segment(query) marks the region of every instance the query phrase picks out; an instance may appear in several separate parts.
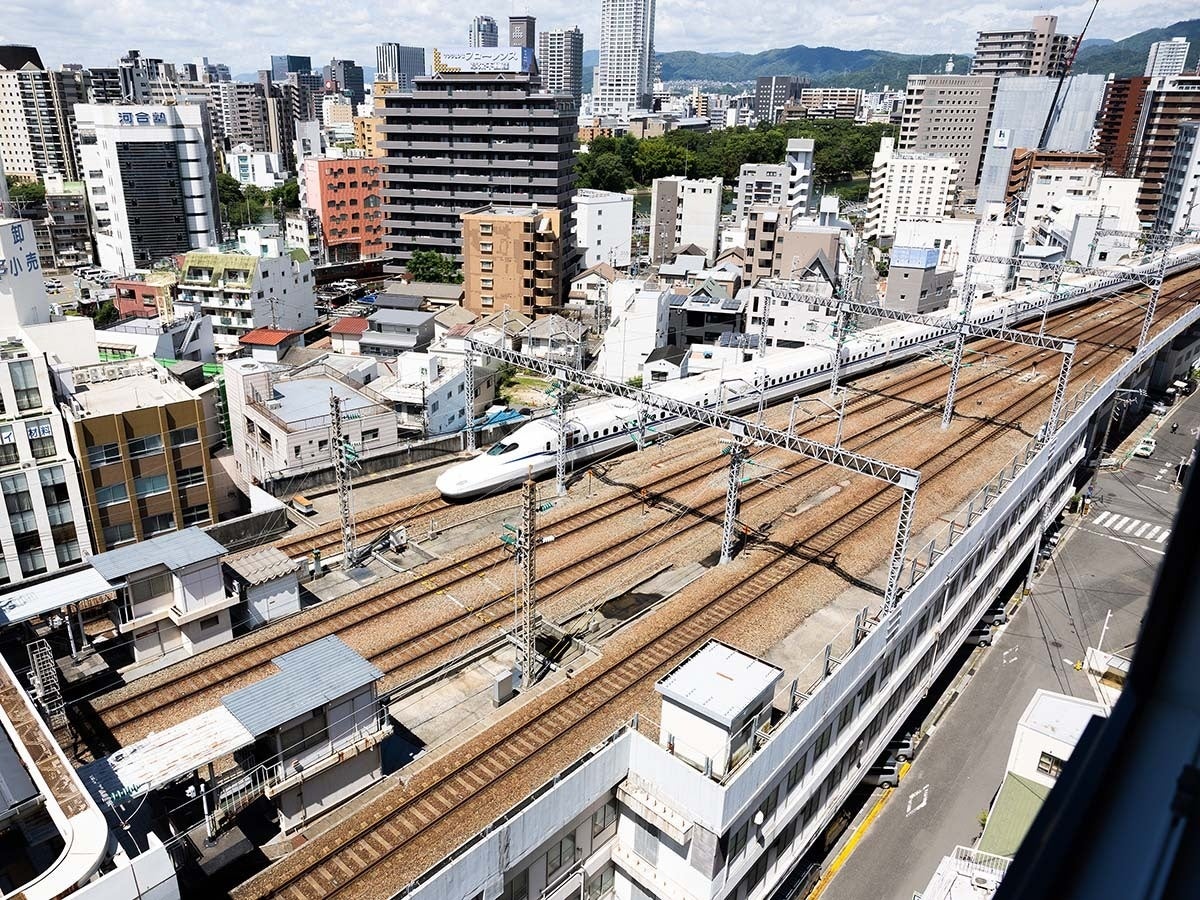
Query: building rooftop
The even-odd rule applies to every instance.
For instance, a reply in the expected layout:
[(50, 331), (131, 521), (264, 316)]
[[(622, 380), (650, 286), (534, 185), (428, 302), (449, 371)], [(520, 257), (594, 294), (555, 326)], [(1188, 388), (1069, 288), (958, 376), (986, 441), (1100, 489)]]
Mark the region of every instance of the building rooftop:
[(331, 390), (341, 401), (343, 415), (370, 409), (375, 406), (371, 401), (350, 387), (333, 378), (324, 375), (310, 378), (299, 378), (289, 381), (279, 381), (274, 386), (274, 394), (269, 409), (278, 419), (290, 424), (313, 418), (328, 417), (330, 413), (330, 394)]
[(462, 284), (394, 281), (387, 284), (386, 291), (390, 293), (438, 299), (457, 300), (462, 298), (465, 289)]
[(1005, 776), (1004, 780), (988, 814), (984, 832), (978, 844), (979, 851), (1005, 857), (1013, 857), (1051, 789), (1051, 787), (1021, 776), (1009, 770)]
[(249, 585), (259, 585), (294, 572), (299, 568), (299, 563), (289, 557), (275, 546), (263, 546), (228, 557), (222, 562)]
[(710, 641), (657, 683), (656, 688), (664, 697), (730, 728), (746, 709), (765, 693), (769, 693), (782, 675), (783, 670), (718, 641)]
[(1038, 733), (1073, 745), (1077, 743), (1085, 728), (1094, 716), (1106, 716), (1107, 712), (1101, 704), (1048, 691), (1040, 688), (1030, 701), (1022, 715), (1019, 724)]
[(244, 345), (273, 347), (278, 346), (302, 334), (302, 332), (268, 327), (260, 327), (252, 330), (240, 337), (239, 342)]
[(16, 623), (55, 611), (67, 606), (109, 593), (115, 590), (114, 586), (92, 567), (29, 585), (19, 585), (0, 597), (0, 625)]
[(378, 309), (368, 317), (368, 322), (415, 327), (419, 327), (433, 319), (435, 313), (417, 310), (395, 309)]
[(275, 674), (224, 696), (221, 704), (256, 738), (328, 702), (348, 694), (382, 677), (382, 673), (336, 636), (330, 635), (272, 659), (279, 671)]
[(195, 394), (151, 359), (134, 359), (78, 366), (71, 370), (73, 413), (80, 418), (103, 415), (116, 415), (130, 410), (195, 400)]
[(329, 335), (337, 335), (358, 336), (368, 329), (368, 319), (365, 317), (347, 316), (339, 319), (330, 326)]
[(457, 325), (473, 323), (477, 318), (477, 314), (460, 306), (449, 306), (435, 314), (435, 321), (440, 324), (447, 327), (452, 327)]
[(92, 567), (104, 578), (116, 585), (124, 581), (128, 575), (161, 565), (175, 571), (201, 561), (218, 558), (226, 553), (225, 547), (199, 528), (191, 527), (186, 529), (162, 535), (92, 556), (89, 561)]
[(604, 280), (610, 283), (618, 279), (620, 275), (614, 267), (607, 263), (601, 262), (584, 270), (575, 276), (573, 281), (579, 281), (586, 277), (594, 274), (599, 276)]

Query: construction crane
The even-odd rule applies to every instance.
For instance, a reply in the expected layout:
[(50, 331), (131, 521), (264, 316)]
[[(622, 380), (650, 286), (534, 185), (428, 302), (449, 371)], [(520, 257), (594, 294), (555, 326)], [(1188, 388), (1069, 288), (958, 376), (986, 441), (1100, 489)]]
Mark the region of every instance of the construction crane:
[(1044, 123), (1037, 147), (1038, 150), (1046, 149), (1055, 120), (1060, 96), (1067, 76), (1072, 68), (1077, 54), (1091, 21), (1098, 6), (1100, 0), (1095, 1), (1083, 28), (1077, 37), (1070, 55), (1059, 76), (1053, 98)]

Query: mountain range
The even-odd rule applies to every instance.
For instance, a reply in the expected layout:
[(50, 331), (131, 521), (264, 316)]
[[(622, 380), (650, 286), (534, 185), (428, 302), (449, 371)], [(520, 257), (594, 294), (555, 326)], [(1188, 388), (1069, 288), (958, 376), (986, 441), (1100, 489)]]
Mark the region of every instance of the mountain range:
[[(948, 60), (954, 59), (954, 72), (961, 74), (969, 70), (970, 56), (946, 53), (922, 55), (904, 54), (872, 49), (854, 50), (798, 45), (788, 48), (769, 50), (754, 54), (677, 51), (658, 54), (665, 80), (699, 81), (734, 83), (749, 81), (760, 75), (806, 75), (817, 86), (838, 86), (880, 89), (885, 85), (903, 87), (909, 74), (944, 72)], [(1193, 66), (1200, 46), (1200, 18), (1178, 22), (1168, 27), (1147, 30), (1121, 40), (1087, 39), (1082, 43), (1074, 69), (1078, 73), (1116, 74), (1122, 76), (1143, 74), (1150, 43), (1182, 35), (1193, 43), (1189, 61)]]

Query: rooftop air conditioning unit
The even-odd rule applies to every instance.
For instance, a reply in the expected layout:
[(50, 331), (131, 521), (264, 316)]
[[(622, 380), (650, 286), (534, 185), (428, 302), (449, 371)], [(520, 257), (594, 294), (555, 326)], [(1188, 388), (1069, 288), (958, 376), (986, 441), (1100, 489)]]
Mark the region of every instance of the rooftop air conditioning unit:
[(993, 891), (998, 887), (997, 882), (991, 877), (984, 875), (976, 875), (972, 877), (972, 887), (982, 890)]

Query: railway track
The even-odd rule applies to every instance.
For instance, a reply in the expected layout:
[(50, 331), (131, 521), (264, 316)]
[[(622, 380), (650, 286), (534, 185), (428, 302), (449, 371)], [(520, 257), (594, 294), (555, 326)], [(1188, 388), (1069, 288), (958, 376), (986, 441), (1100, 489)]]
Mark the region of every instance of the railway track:
[[(425, 524), (435, 516), (454, 507), (434, 491), (427, 491), (399, 505), (392, 504), (367, 510), (355, 520), (356, 533), (360, 541), (370, 541), (384, 532), (402, 525), (413, 527)], [(342, 542), (340, 520), (321, 525), (317, 529), (299, 534), (289, 535), (275, 541), (273, 545), (291, 558), (310, 556), (316, 550), (323, 554), (331, 550), (340, 550)]]
[[(493, 818), (526, 793), (527, 771), (551, 772), (562, 768), (563, 759), (549, 759), (557, 749), (569, 753), (581, 743), (577, 731), (590, 723), (596, 731), (620, 721), (624, 700), (651, 683), (734, 618), (747, 612), (812, 565), (814, 556), (828, 555), (864, 527), (887, 514), (896, 501), (888, 488), (876, 488), (866, 502), (841, 511), (837, 502), (814, 509), (821, 521), (797, 542), (807, 548), (803, 557), (772, 552), (738, 586), (676, 622), (668, 615), (660, 616), (658, 633), (588, 667), (537, 709), (530, 720), (521, 721), (521, 711), (485, 732), (478, 741), (480, 748), (431, 767), (424, 780), (405, 791), (395, 787), (342, 826), (352, 832), (343, 840), (328, 834), (233, 892), (238, 900), (270, 896), (294, 898), (370, 896), (372, 886), (392, 892), (405, 882), (387, 867), (397, 859), (424, 857), (414, 845), (422, 835), (448, 831), (471, 805), (483, 805)], [(1027, 415), (1048, 401), (1054, 382), (1043, 382), (996, 414), (971, 422), (950, 448), (940, 450), (916, 462), (927, 486), (971, 459), (974, 450), (995, 437), (1007, 426), (995, 423), (996, 418)], [(1097, 345), (1085, 358), (1094, 364), (1121, 352), (1119, 347)], [(457, 845), (468, 831), (459, 831), (457, 840), (446, 844), (431, 837), (442, 855)], [(1136, 316), (1122, 316), (1118, 328), (1128, 328)]]
[[(273, 657), (333, 632), (345, 637), (377, 627), (383, 618), (480, 577), (508, 559), (506, 550), (497, 546), (474, 556), (468, 563), (452, 563), (422, 574), (417, 586), (398, 589), (390, 580), (375, 590), (368, 589), (353, 605), (318, 607), (312, 618), (285, 633), (250, 635), (240, 641), (261, 638), (201, 668), (139, 680), (129, 689), (112, 693), (93, 706), (118, 738), (136, 735), (135, 726), (172, 705), (189, 703), (209, 691), (229, 692), (239, 680), (249, 682)], [(397, 635), (395, 642), (367, 657), (385, 673), (385, 684), (399, 683), (422, 674), (452, 647), (462, 648), (492, 636), (511, 608), (511, 596), (503, 590), (490, 599), (451, 618)], [(582, 575), (573, 563), (546, 570), (539, 580), (539, 596), (544, 603), (584, 582), (608, 576), (615, 567), (634, 559), (644, 549), (639, 541), (611, 541), (609, 546), (594, 550), (588, 560), (594, 564)], [(559, 540), (580, 535), (643, 503), (643, 495), (631, 492), (583, 508), (553, 526)], [(724, 468), (723, 460), (709, 458), (701, 464), (661, 476), (638, 487), (650, 500), (680, 505), (669, 498), (670, 492), (707, 480)], [(922, 388), (942, 381), (941, 369), (917, 371), (888, 385), (888, 394), (869, 394), (856, 398), (854, 410), (860, 415), (894, 402), (896, 392)], [(928, 401), (909, 408), (902, 414), (847, 436), (846, 444), (861, 452), (934, 407)], [(1112, 346), (1107, 334), (1119, 332), (1141, 314), (1133, 309), (1107, 318), (1099, 325), (1083, 323), (1082, 334), (1095, 346)], [(724, 490), (702, 505), (685, 510), (688, 518), (680, 533), (692, 532), (711, 522), (720, 523)], [(985, 390), (998, 373), (986, 370), (964, 380), (961, 401)], [(777, 485), (752, 485), (743, 491), (744, 508)], [(788, 484), (821, 466), (809, 461), (788, 477)], [(1031, 349), (1011, 364), (1016, 366), (1045, 354)], [(1171, 298), (1163, 306), (1163, 315), (1169, 314)], [(825, 426), (817, 425), (808, 430), (811, 435)]]

